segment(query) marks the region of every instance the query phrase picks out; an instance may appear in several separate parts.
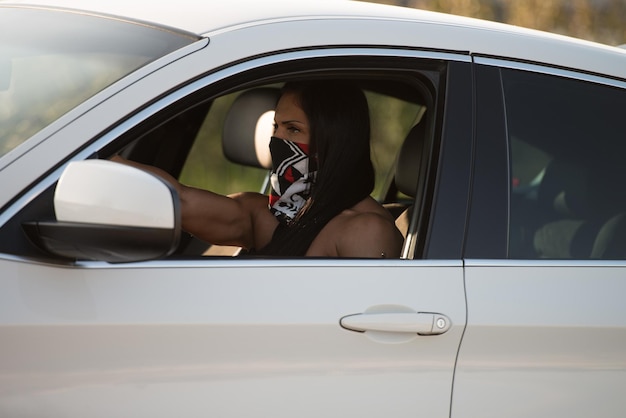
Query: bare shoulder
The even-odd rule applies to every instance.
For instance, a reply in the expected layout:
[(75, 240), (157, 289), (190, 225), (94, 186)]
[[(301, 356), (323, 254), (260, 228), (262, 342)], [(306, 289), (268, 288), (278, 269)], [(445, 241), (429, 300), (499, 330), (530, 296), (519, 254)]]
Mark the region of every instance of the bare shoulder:
[(335, 243), (338, 257), (395, 258), (400, 256), (403, 240), (403, 236), (396, 227), (393, 218), (386, 209), (373, 199), (368, 198), (343, 213), (333, 220), (333, 232), (337, 237)]

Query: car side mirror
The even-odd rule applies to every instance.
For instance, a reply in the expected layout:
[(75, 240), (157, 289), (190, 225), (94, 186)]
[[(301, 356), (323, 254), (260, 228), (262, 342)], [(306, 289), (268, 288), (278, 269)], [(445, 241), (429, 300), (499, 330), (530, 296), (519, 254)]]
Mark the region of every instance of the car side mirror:
[(30, 239), (38, 246), (48, 252), (64, 258), (98, 260), (114, 263), (150, 260), (168, 256), (178, 248), (181, 231), (181, 223), (179, 199), (175, 190), (159, 177), (133, 167), (105, 160), (84, 160), (70, 163), (63, 172), (55, 189), (54, 202), (56, 221), (44, 221), (26, 222), (23, 226)]

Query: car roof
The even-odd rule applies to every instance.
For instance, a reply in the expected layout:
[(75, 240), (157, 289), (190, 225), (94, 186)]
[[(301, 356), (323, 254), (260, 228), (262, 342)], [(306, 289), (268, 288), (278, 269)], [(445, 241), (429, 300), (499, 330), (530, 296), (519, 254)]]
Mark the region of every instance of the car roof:
[[(401, 46), (458, 51), (491, 57), (502, 57), (605, 75), (626, 80), (626, 50), (620, 48), (549, 33), (488, 21), (410, 8), (348, 0), (316, 0), (312, 1), (272, 0), (261, 3), (257, 0), (179, 0), (167, 2), (156, 2), (152, 0), (16, 0), (7, 2), (0, 2), (0, 6), (21, 5), (75, 9), (96, 13), (106, 14), (182, 30), (204, 36), (247, 26), (260, 25), (274, 21), (328, 19), (367, 19), (411, 22), (430, 28), (438, 27), (437, 36), (425, 38), (416, 36), (398, 40)], [(363, 34), (365, 44), (377, 45), (375, 33)], [(372, 40), (368, 41), (365, 36), (371, 36)]]

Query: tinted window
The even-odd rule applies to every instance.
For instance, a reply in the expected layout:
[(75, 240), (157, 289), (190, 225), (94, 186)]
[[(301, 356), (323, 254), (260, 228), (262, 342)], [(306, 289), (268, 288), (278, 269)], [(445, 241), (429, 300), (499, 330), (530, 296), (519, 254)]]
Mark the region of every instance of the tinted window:
[(626, 106), (626, 91), (612, 87), (558, 77), (511, 70), (502, 70), (511, 162), (511, 201), (510, 206), (509, 255), (513, 258), (582, 259), (626, 259), (626, 194), (624, 190), (626, 167), (623, 160), (626, 153), (626, 126), (623, 122), (623, 113)]

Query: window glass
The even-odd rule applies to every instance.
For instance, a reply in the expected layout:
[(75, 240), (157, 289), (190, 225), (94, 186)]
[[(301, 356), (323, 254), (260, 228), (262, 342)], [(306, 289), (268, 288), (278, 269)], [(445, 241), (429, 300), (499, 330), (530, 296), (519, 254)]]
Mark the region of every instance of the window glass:
[(0, 157), (7, 153), (70, 110), (109, 85), (140, 67), (198, 39), (182, 33), (106, 18), (102, 18), (86, 14), (34, 9), (0, 8), (0, 45), (0, 123)]
[(623, 122), (623, 111), (626, 107), (626, 90), (558, 77), (513, 70), (503, 70), (503, 76), (511, 166), (509, 252), (510, 258), (585, 259), (626, 259), (626, 194), (624, 188), (626, 169), (623, 159), (626, 154), (626, 127)]

